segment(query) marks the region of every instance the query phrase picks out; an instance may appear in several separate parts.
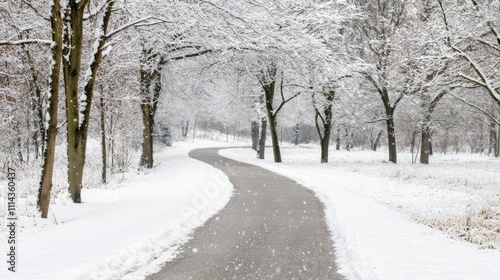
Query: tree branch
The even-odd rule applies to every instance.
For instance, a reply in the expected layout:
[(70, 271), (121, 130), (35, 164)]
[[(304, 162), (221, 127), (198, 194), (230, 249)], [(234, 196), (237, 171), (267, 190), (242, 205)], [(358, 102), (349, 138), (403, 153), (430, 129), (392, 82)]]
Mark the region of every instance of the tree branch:
[(392, 106), (394, 109), (400, 101), (401, 101), (404, 96), (403, 92), (402, 94), (401, 92), (400, 94), (397, 98), (393, 105)]
[(50, 21), (50, 18), (47, 17), (42, 14), (32, 5), (30, 1), (23, 0), (21, 1), (25, 4), (31, 9), (39, 16), (45, 20), (48, 21)]
[(481, 112), (486, 116), (497, 124), (500, 125), (500, 120), (498, 120), (484, 109), (464, 99), (457, 96), (450, 91), (448, 91), (448, 93), (465, 104)]
[(19, 45), (36, 44), (49, 45), (49, 46), (53, 43), (51, 40), (35, 39), (26, 39), (24, 40), (20, 40), (14, 41), (10, 40), (4, 41), (0, 41), (0, 46), (7, 45)]
[(383, 121), (387, 121), (387, 118), (379, 118), (381, 119), (377, 119), (370, 121), (365, 122), (365, 124), (370, 124), (379, 122)]
[(274, 111), (273, 115), (276, 116), (277, 114), (282, 108), (286, 103), (290, 101), (302, 93), (300, 92), (297, 93), (286, 100), (281, 102), (281, 103), (278, 108)]
[(157, 20), (158, 22), (149, 23), (148, 25), (161, 24), (159, 23), (171, 22), (157, 17), (152, 16), (148, 16), (148, 17), (143, 18), (126, 24), (112, 31), (105, 35), (105, 38), (108, 39), (120, 32), (128, 28), (139, 24), (139, 23), (153, 19)]

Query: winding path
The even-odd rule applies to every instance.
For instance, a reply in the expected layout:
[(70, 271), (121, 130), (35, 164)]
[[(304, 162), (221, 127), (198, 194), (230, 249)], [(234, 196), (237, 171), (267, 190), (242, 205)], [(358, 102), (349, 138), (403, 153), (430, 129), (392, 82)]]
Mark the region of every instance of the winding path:
[(168, 263), (157, 273), (148, 277), (149, 280), (162, 279), (210, 279), (343, 279), (338, 273), (334, 261), (333, 247), (324, 219), (323, 206), (311, 192), (289, 179), (262, 168), (228, 159), (218, 155), (219, 148), (193, 150), (189, 155), (194, 158), (209, 164), (223, 171), (229, 178), (235, 189), (235, 193), (226, 207), (217, 215), (211, 218), (206, 224), (195, 231), (192, 239), (182, 247), (183, 251), (176, 259)]

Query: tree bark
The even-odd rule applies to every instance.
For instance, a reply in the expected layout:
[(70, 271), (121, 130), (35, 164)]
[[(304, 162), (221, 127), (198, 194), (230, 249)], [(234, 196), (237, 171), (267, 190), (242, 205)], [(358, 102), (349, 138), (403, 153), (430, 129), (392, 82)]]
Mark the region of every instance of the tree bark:
[(141, 104), (141, 108), (143, 124), (143, 135), (142, 150), (140, 164), (141, 167), (144, 167), (149, 169), (153, 167), (153, 136), (152, 138), (153, 132), (153, 124), (154, 120), (152, 115), (151, 108), (149, 104)]
[(388, 141), (389, 159), (390, 162), (397, 163), (397, 153), (396, 140), (395, 133), (394, 120), (392, 114), (388, 116), (387, 117), (387, 121), (386, 119)]
[(67, 134), (68, 174), (69, 191), (74, 203), (81, 203), (81, 195), (83, 174), (85, 162), (88, 131), (88, 127), (90, 120), (90, 114), (94, 87), (98, 69), (102, 59), (103, 48), (107, 39), (105, 36), (111, 16), (113, 8), (114, 0), (106, 0), (106, 7), (102, 23), (98, 28), (103, 32), (96, 42), (97, 47), (94, 51), (90, 65), (89, 70), (90, 75), (84, 84), (81, 102), (79, 102), (78, 95), (83, 45), (83, 27), (84, 11), (89, 1), (82, 2), (71, 0), (69, 4), (69, 22), (67, 23), (63, 38), (65, 47), (62, 54), (70, 59), (63, 59), (64, 76), (66, 100)]
[(50, 106), (48, 109), (49, 118), (48, 123), (47, 133), (43, 133), (46, 135), (46, 139), (41, 139), (46, 141), (45, 148), (43, 154), (43, 161), (41, 179), (39, 187), (37, 203), (39, 210), (40, 208), (42, 218), (47, 218), (50, 203), (54, 165), (55, 151), (57, 131), (58, 95), (59, 95), (59, 79), (61, 70), (62, 50), (62, 29), (61, 6), (59, 0), (54, 0), (53, 2), (51, 14), (52, 38), (53, 43), (52, 48), (52, 55), (53, 65), (50, 77), (50, 96), (49, 100)]
[(410, 153), (413, 155), (415, 152), (415, 148), (416, 140), (418, 132), (418, 127), (417, 127), (415, 128), (414, 128), (411, 136), (410, 143)]
[(33, 125), (35, 129), (33, 136), (33, 140), (35, 147), (35, 159), (38, 159), (40, 153), (43, 154), (45, 149), (44, 144), (46, 139), (45, 134), (43, 105), (43, 102), (41, 90), (38, 84), (38, 76), (36, 72), (33, 60), (29, 52), (25, 50), (27, 56), (31, 71), (32, 77), (32, 83), (33, 87), (32, 92), (35, 94), (32, 97), (32, 108), (33, 112), (36, 112), (36, 118), (33, 118)]
[(235, 119), (233, 134), (233, 143), (235, 143), (236, 137), (238, 133), (239, 127), (239, 122), (237, 123)]
[(497, 126), (496, 135), (496, 143), (494, 151), (495, 157), (499, 157), (500, 155), (500, 126)]
[(338, 151), (340, 150), (341, 142), (340, 132), (340, 128), (337, 128), (336, 141), (336, 150)]
[(264, 76), (262, 79), (262, 86), (264, 91), (265, 99), (265, 105), (269, 122), (273, 151), (274, 158), (274, 162), (278, 163), (282, 161), (281, 156), (277, 131), (276, 113), (273, 107), (275, 88), (276, 68), (272, 65), (268, 70), (268, 75), (267, 79), (271, 79), (268, 82)]
[[(106, 141), (105, 120), (106, 120), (104, 98), (101, 96), (100, 99), (100, 118), (101, 138), (102, 160), (102, 183), (105, 184), (107, 183), (107, 160)], [(101, 95), (104, 94), (101, 91)]]
[(292, 142), (294, 145), (298, 145), (300, 142), (300, 126), (298, 122), (295, 126), (294, 130), (293, 133), (294, 131)]
[(189, 131), (189, 120), (188, 120), (184, 123), (183, 121), (182, 124), (182, 136), (184, 140), (187, 139), (188, 129)]
[(378, 147), (380, 138), (382, 134), (382, 130), (380, 130), (377, 134), (373, 142), (371, 149), (374, 151), (376, 151)]
[[(35, 157), (36, 161), (39, 157), (40, 145), (40, 141), (44, 142), (45, 138), (43, 135), (45, 130), (43, 126), (44, 126), (42, 118), (43, 114), (43, 111), (37, 98), (35, 97), (33, 101), (33, 105), (32, 110), (37, 113), (37, 117), (33, 119), (33, 125), (35, 130), (32, 137), (34, 145)], [(42, 153), (43, 153), (43, 148), (41, 149)], [(39, 91), (38, 88), (37, 91)]]
[(325, 111), (325, 115), (326, 115), (325, 121), (323, 124), (323, 133), (322, 137), (320, 134), (321, 152), (321, 163), (327, 163), (329, 159), (329, 145), (331, 136), (332, 118), (332, 107), (330, 104)]
[(70, 21), (66, 23), (64, 35), (64, 55), (70, 59), (63, 59), (64, 78), (66, 101), (67, 135), (68, 176), (68, 181), (69, 185), (68, 189), (71, 195), (73, 202), (77, 203), (81, 202), (80, 192), (82, 187), (81, 177), (80, 175), (83, 170), (81, 155), (81, 142), (79, 128), (79, 121), (80, 117), (79, 112), (78, 85), (81, 69), (81, 62), (83, 35), (83, 16), (84, 12), (80, 5), (71, 0), (69, 4), (70, 14)]
[(430, 138), (429, 131), (428, 127), (424, 128), (423, 128), (421, 133), (422, 135), (421, 148), (420, 159), (420, 163), (425, 164), (429, 164), (430, 150)]
[(282, 162), (280, 149), (278, 136), (277, 131), (277, 127), (276, 116), (271, 113), (273, 112), (268, 110), (268, 116), (270, 124), (270, 129), (272, 144), (273, 148), (274, 162), (278, 163)]
[(347, 151), (350, 151), (351, 149), (351, 145), (352, 145), (350, 137), (350, 127), (346, 126), (345, 128), (346, 136), (345, 134), (346, 141), (346, 145), (345, 147)]
[(489, 137), (489, 143), (488, 154), (490, 155), (494, 155), (495, 153), (496, 148), (497, 144), (497, 137), (496, 133), (497, 133), (496, 127), (496, 123), (493, 121), (491, 121), (489, 127), (489, 132), (490, 130)]
[(195, 120), (193, 127), (193, 143), (196, 135), (196, 129), (198, 121), (198, 115), (197, 117), (196, 115)]
[(267, 126), (267, 122), (266, 118), (262, 118), (261, 121), (261, 127), (259, 143), (258, 154), (258, 158), (260, 159), (264, 159), (265, 157), (265, 148), (266, 136)]
[(143, 64), (140, 71), (141, 79), (141, 108), (143, 124), (143, 135), (142, 150), (140, 162), (140, 167), (144, 167), (149, 169), (153, 167), (153, 137), (154, 119), (161, 89), (161, 68), (154, 69), (152, 72), (146, 67), (156, 55), (152, 54), (152, 49), (143, 49)]
[(251, 126), (251, 133), (252, 145), (252, 149), (256, 151), (258, 150), (259, 130), (259, 123), (256, 121), (252, 121)]
[(114, 153), (115, 147), (115, 143), (114, 134), (115, 136), (114, 127), (114, 121), (113, 114), (110, 114), (110, 125), (109, 129), (111, 136), (110, 147), (107, 149), (110, 151), (111, 167), (111, 174), (114, 174), (115, 170), (115, 151)]
[(17, 129), (18, 136), (15, 142), (16, 148), (18, 155), (19, 160), (21, 163), (25, 160), (23, 158), (22, 147), (22, 140), (20, 135), (21, 135), (19, 127)]

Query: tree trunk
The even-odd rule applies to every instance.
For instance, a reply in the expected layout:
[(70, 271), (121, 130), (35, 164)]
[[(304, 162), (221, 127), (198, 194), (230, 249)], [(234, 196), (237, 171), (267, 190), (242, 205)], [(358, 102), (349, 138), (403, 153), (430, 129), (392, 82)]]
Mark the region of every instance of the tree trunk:
[[(101, 132), (102, 162), (102, 183), (105, 184), (107, 183), (107, 161), (106, 144), (106, 140), (105, 121), (106, 117), (105, 115), (104, 98), (101, 96), (100, 99), (100, 124)], [(101, 95), (102, 95), (103, 94), (101, 90)]]
[[(42, 142), (44, 138), (41, 138), (40, 132), (40, 128), (38, 126), (39, 122), (35, 119), (33, 121), (34, 129), (36, 130), (34, 131), (32, 139), (34, 144), (35, 160), (38, 160), (39, 156), (40, 146), (40, 138)], [(36, 106), (37, 105), (33, 106), (36, 107)], [(37, 109), (35, 108), (34, 108), (35, 110)]]
[(332, 108), (331, 104), (325, 111), (326, 115), (326, 119), (324, 125), (323, 123), (324, 131), (323, 135), (321, 138), (321, 163), (327, 163), (329, 159), (329, 145), (331, 136), (332, 120), (333, 115), (332, 114)]
[(494, 151), (495, 157), (499, 157), (500, 155), (500, 126), (497, 126), (496, 135), (496, 141), (495, 141), (496, 143)]
[(64, 70), (64, 79), (66, 99), (67, 135), (68, 178), (69, 189), (73, 202), (77, 203), (81, 202), (80, 194), (82, 181), (79, 175), (81, 172), (81, 160), (78, 153), (81, 142), (79, 130), (79, 114), (78, 85), (81, 69), (82, 42), (83, 40), (83, 9), (79, 8), (79, 5), (70, 5), (70, 19), (66, 24), (64, 36), (64, 44), (65, 46), (63, 55), (69, 58), (63, 60)]
[(149, 169), (153, 167), (153, 137), (154, 119), (161, 89), (161, 68), (156, 68), (151, 72), (146, 66), (152, 62), (150, 60), (155, 58), (156, 56), (151, 54), (153, 49), (143, 49), (143, 64), (140, 71), (141, 87), (140, 86), (141, 102), (141, 108), (143, 124), (143, 135), (142, 150), (140, 162), (140, 167), (144, 167)]
[(106, 0), (107, 4), (102, 22), (97, 28), (101, 31), (101, 35), (95, 41), (97, 47), (92, 55), (92, 59), (88, 71), (90, 74), (83, 87), (82, 97), (78, 99), (79, 81), (82, 61), (83, 39), (84, 34), (83, 30), (84, 12), (87, 4), (82, 4), (78, 1), (70, 1), (69, 6), (69, 18), (66, 22), (65, 32), (63, 38), (64, 43), (63, 56), (69, 58), (63, 60), (64, 77), (66, 101), (67, 131), (68, 177), (69, 188), (68, 188), (74, 203), (81, 203), (81, 195), (83, 174), (86, 154), (86, 146), (88, 135), (88, 127), (90, 120), (90, 114), (94, 87), (98, 69), (102, 59), (103, 48), (107, 39), (105, 36), (112, 13), (114, 1)]
[(31, 124), (30, 120), (31, 118), (28, 113), (26, 118), (27, 122), (27, 128), (26, 128), (28, 133), (26, 141), (26, 161), (28, 162), (30, 161), (31, 143), (32, 138), (30, 134), (31, 134)]
[(497, 139), (496, 130), (496, 123), (493, 121), (491, 121), (489, 127), (490, 132), (489, 135), (489, 143), (488, 154), (490, 155), (494, 155), (495, 153), (497, 142), (496, 144)]
[(142, 151), (140, 163), (140, 167), (145, 167), (149, 169), (153, 167), (153, 125), (154, 119), (151, 110), (151, 105), (142, 103), (141, 108), (143, 124), (143, 134)]
[(321, 145), (321, 163), (328, 163), (329, 153), (329, 138), (325, 137), (322, 137), (324, 138), (320, 141)]
[(415, 152), (416, 140), (418, 133), (418, 128), (414, 128), (414, 129), (411, 136), (410, 143), (410, 153), (413, 155)]
[(270, 124), (270, 130), (272, 142), (274, 159), (274, 162), (278, 163), (282, 162), (281, 155), (277, 130), (276, 116), (274, 115), (273, 115), (272, 111), (268, 111), (268, 116)]
[[(335, 93), (334, 91), (331, 91), (326, 94), (324, 93), (325, 96), (329, 102), (323, 111), (324, 117), (321, 114), (319, 109), (315, 108), (316, 112), (315, 117), (315, 123), (319, 138), (320, 138), (321, 152), (321, 163), (327, 163), (329, 155), (329, 143), (330, 143), (333, 114), (332, 108), (333, 104), (333, 101)], [(323, 134), (321, 131), (319, 123), (320, 118), (323, 128)]]
[(276, 117), (273, 105), (275, 89), (275, 81), (274, 81), (276, 73), (276, 69), (272, 68), (271, 67), (270, 71), (270, 76), (272, 80), (269, 82), (263, 83), (263, 87), (265, 96), (265, 105), (269, 122), (272, 143), (274, 159), (274, 161), (278, 163), (281, 162), (281, 157), (277, 128)]
[(429, 164), (429, 158), (431, 154), (430, 139), (431, 139), (430, 134), (431, 111), (433, 109), (428, 106), (427, 112), (424, 112), (424, 115), (422, 119), (421, 134), (422, 140), (421, 138), (421, 142), (420, 163), (425, 164)]
[(324, 133), (323, 138), (321, 142), (321, 163), (327, 163), (329, 159), (329, 146), (331, 135), (332, 121), (333, 117), (332, 104), (325, 109), (325, 114), (326, 116), (324, 126)]
[(386, 122), (387, 128), (388, 149), (389, 151), (389, 161), (395, 163), (397, 163), (397, 152), (396, 141), (394, 124), (394, 120), (392, 114), (390, 114), (387, 118)]
[(41, 218), (47, 218), (50, 203), (55, 153), (57, 130), (58, 99), (59, 91), (59, 79), (61, 67), (62, 53), (62, 29), (61, 6), (58, 0), (53, 1), (51, 16), (52, 32), (52, 57), (53, 65), (51, 73), (50, 90), (50, 95), (48, 113), (49, 116), (47, 133), (42, 133), (47, 135), (45, 148), (43, 154), (43, 162), (41, 178), (38, 194), (37, 205), (41, 212)]
[(251, 126), (251, 133), (252, 145), (252, 149), (256, 151), (258, 150), (259, 132), (259, 123), (256, 121), (252, 121)]
[(266, 136), (267, 126), (267, 122), (266, 118), (262, 118), (261, 121), (261, 127), (259, 143), (258, 154), (258, 158), (260, 159), (264, 159), (265, 157), (265, 148)]
[(424, 127), (422, 130), (421, 135), (422, 135), (421, 146), (420, 163), (425, 164), (429, 164), (430, 148), (430, 138), (429, 129), (428, 127)]
[(294, 145), (298, 145), (300, 142), (300, 126), (298, 122), (295, 126), (294, 131), (293, 137), (292, 141)]
[(338, 151), (340, 150), (341, 142), (340, 129), (338, 126), (337, 130), (336, 139), (336, 150)]
[(183, 121), (182, 123), (182, 136), (184, 140), (188, 137), (187, 136), (189, 128), (189, 120), (188, 120), (184, 123)]
[(36, 116), (33, 120), (33, 126), (35, 130), (33, 134), (33, 140), (35, 147), (35, 159), (38, 159), (40, 154), (43, 154), (45, 150), (44, 145), (46, 139), (45, 134), (45, 130), (43, 106), (43, 100), (41, 90), (38, 84), (38, 76), (36, 72), (33, 60), (29, 52), (25, 50), (30, 65), (32, 76), (32, 84), (33, 88), (32, 91), (34, 94), (31, 99), (32, 101), (32, 111), (36, 112)]
[(432, 137), (432, 133), (429, 132), (429, 154), (431, 157), (434, 153), (433, 152), (433, 146)]
[(16, 147), (18, 154), (19, 161), (22, 163), (24, 161), (23, 157), (22, 148), (22, 139), (21, 139), (19, 127), (17, 128), (18, 136), (16, 142)]
[(196, 135), (196, 129), (198, 121), (198, 115), (197, 117), (196, 115), (195, 120), (193, 127), (193, 143)]
[[(68, 154), (69, 162), (71, 162), (72, 166), (69, 166), (69, 191), (71, 195), (72, 199), (74, 203), (81, 203), (81, 191), (83, 187), (83, 174), (85, 159), (85, 148), (81, 144), (76, 147), (77, 148), (73, 147), (69, 148), (70, 152)], [(80, 137), (77, 138), (80, 139)]]
[(345, 147), (347, 151), (350, 151), (351, 145), (349, 130), (349, 129), (346, 125), (345, 130), (346, 135), (345, 133), (346, 144)]
[(235, 119), (234, 128), (233, 139), (233, 143), (235, 143), (236, 137), (238, 133), (239, 126), (239, 122), (237, 123)]
[[(331, 116), (326, 115), (326, 119), (324, 122), (322, 118), (323, 126), (323, 133), (321, 133), (320, 127), (318, 123), (319, 110), (318, 112), (317, 110), (316, 117), (316, 126), (320, 140), (321, 152), (321, 163), (326, 163), (328, 162), (329, 152), (329, 146), (331, 135)], [(330, 107), (330, 112), (331, 110), (331, 105)]]
[(380, 130), (377, 134), (377, 135), (374, 140), (371, 148), (374, 151), (376, 151), (378, 147), (380, 138), (382, 134), (382, 130)]
[(113, 114), (110, 114), (110, 129), (109, 129), (111, 136), (110, 146), (108, 150), (110, 151), (111, 165), (111, 174), (114, 174), (115, 170), (115, 151), (114, 153), (115, 147), (115, 143), (114, 134), (115, 136), (114, 127), (114, 121)]
[(397, 164), (397, 151), (395, 130), (394, 121), (394, 112), (397, 105), (402, 99), (404, 95), (402, 94), (399, 95), (394, 102), (390, 102), (389, 91), (384, 87), (380, 87), (376, 81), (370, 76), (366, 76), (372, 83), (375, 87), (380, 96), (384, 106), (386, 120), (387, 132), (388, 147), (389, 155), (389, 161)]

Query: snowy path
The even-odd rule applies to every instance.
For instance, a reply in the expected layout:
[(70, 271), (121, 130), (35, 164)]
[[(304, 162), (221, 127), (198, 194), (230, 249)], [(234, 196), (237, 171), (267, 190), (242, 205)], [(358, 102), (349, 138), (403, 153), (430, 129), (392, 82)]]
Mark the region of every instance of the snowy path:
[(184, 246), (184, 252), (177, 258), (168, 264), (159, 272), (147, 279), (343, 279), (335, 271), (333, 248), (324, 219), (323, 206), (314, 195), (293, 181), (262, 168), (221, 157), (217, 154), (218, 148), (192, 150), (190, 156), (212, 165), (226, 173), (235, 188), (235, 194), (225, 209), (216, 217), (212, 218), (202, 227), (195, 231), (193, 239)]

